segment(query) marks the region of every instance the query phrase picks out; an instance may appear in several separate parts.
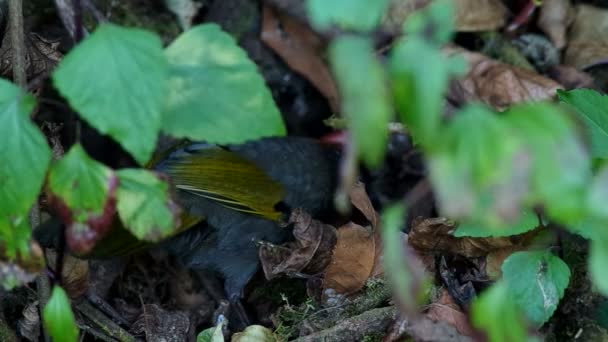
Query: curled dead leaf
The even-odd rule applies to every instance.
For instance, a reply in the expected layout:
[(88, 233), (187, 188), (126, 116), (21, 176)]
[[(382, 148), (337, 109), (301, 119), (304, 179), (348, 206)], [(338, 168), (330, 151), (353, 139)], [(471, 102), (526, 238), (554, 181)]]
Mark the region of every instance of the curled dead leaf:
[(316, 274), (324, 270), (330, 261), (332, 251), (336, 242), (336, 232), (334, 227), (313, 219), (309, 214), (300, 209), (297, 209), (292, 212), (289, 222), (294, 224), (293, 234), (295, 238), (295, 242), (282, 246), (278, 246), (267, 244), (262, 245), (259, 250), (259, 255), (264, 273), (267, 279), (271, 279), (282, 274), (295, 274), (299, 273)]
[(458, 90), (450, 90), (456, 96), (455, 100), (459, 103), (465, 103), (475, 101), (480, 101), (499, 110), (503, 110), (517, 103), (549, 99), (555, 97), (557, 89), (564, 89), (561, 85), (550, 79), (542, 76), (532, 71), (505, 64), (489, 58), (481, 54), (472, 52), (456, 47), (445, 48), (446, 53), (450, 55), (462, 55), (470, 65), (469, 73), (463, 78), (452, 83), (451, 87)]
[(419, 219), (414, 220), (409, 236), (409, 243), (412, 247), (420, 252), (428, 253), (431, 252), (455, 254), (471, 258), (485, 256), (490, 252), (500, 249), (510, 247), (521, 241), (526, 234), (508, 237), (470, 238), (472, 237), (456, 237), (452, 235), (456, 228), (456, 223), (446, 218), (440, 217), (435, 218)]

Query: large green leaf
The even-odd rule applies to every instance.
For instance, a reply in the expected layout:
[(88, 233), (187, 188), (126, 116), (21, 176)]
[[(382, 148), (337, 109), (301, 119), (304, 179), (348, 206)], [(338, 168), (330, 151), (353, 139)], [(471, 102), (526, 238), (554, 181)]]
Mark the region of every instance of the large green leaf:
[(518, 222), (522, 213), (522, 203), (528, 190), (525, 183), (527, 164), (521, 161), (521, 144), (508, 125), (501, 117), (481, 106), (470, 106), (463, 109), (447, 126), (433, 153), (429, 154), (429, 166), (432, 180), (442, 214), (448, 217), (476, 222), (491, 235), (495, 232), (500, 232), (506, 225)]
[(495, 237), (516, 235), (525, 233), (535, 228), (539, 225), (539, 221), (537, 215), (533, 212), (529, 210), (525, 210), (522, 214), (519, 220), (511, 224), (504, 224), (503, 226), (489, 227), (482, 223), (471, 221), (460, 221), (458, 227), (453, 236), (460, 237), (487, 237), (491, 236)]
[(37, 199), (45, 177), (51, 158), (51, 152), (44, 136), (28, 117), (36, 104), (34, 98), (6, 80), (0, 79), (0, 154), (0, 244), (6, 248), (7, 255), (11, 258), (15, 258), (19, 252), (28, 251), (27, 244), (30, 234), (30, 229), (27, 223), (27, 213)]
[(330, 48), (330, 60), (336, 77), (342, 100), (342, 109), (349, 121), (350, 127), (358, 148), (364, 161), (370, 166), (375, 167), (379, 165), (383, 159), (388, 137), (388, 125), (393, 113), (383, 68), (374, 53), (372, 41), (368, 38), (345, 36), (333, 42)]
[(43, 183), (51, 157), (51, 152), (44, 136), (28, 117), (35, 105), (34, 97), (22, 92), (18, 87), (5, 80), (0, 79), (0, 135), (1, 139), (0, 146), (0, 216), (16, 220), (25, 215), (37, 198)]
[(573, 124), (563, 112), (557, 107), (548, 103), (530, 103), (515, 106), (510, 109), (506, 115), (506, 119), (523, 142), (528, 156), (531, 160), (532, 166), (530, 202), (542, 203), (550, 217), (565, 222), (578, 222), (585, 213), (585, 195), (588, 184), (591, 179), (591, 165), (589, 156), (578, 136)]
[(503, 277), (506, 282), (514, 300), (526, 314), (529, 319), (537, 325), (541, 325), (551, 317), (564, 293), (565, 289), (568, 285), (570, 276), (570, 270), (566, 263), (558, 257), (547, 251), (531, 251), (529, 252), (517, 252), (508, 257), (504, 262), (502, 266)]
[(54, 84), (63, 96), (67, 98), (71, 106), (90, 124), (101, 132), (109, 135), (120, 143), (140, 164), (144, 164), (150, 158), (155, 147), (161, 123), (161, 112), (166, 101), (168, 67), (162, 48), (162, 43), (159, 37), (149, 32), (138, 29), (125, 28), (110, 24), (103, 24), (85, 40), (71, 51), (62, 61), (53, 75)]
[(102, 164), (90, 158), (80, 144), (75, 144), (65, 156), (52, 167), (49, 176), (48, 183), (51, 194), (51, 203), (67, 225), (66, 237), (70, 248), (77, 253), (85, 253), (91, 250), (97, 242), (110, 230), (116, 209), (115, 204), (115, 193), (118, 181), (113, 171)]
[(236, 43), (233, 38), (214, 24), (205, 24), (193, 28), (176, 39), (166, 50), (171, 69), (168, 105), (163, 117), (163, 131), (171, 135), (222, 144), (239, 143), (267, 136), (284, 136), (286, 131), (282, 118), (266, 85), (256, 66)]
[(558, 90), (558, 95), (560, 100), (570, 105), (580, 116), (586, 124), (588, 133), (590, 135), (592, 150), (592, 156), (599, 158), (608, 158), (608, 97), (590, 89), (574, 89), (576, 90), (566, 91)]
[(128, 230), (140, 239), (151, 241), (158, 241), (172, 233), (176, 227), (178, 218), (177, 211), (177, 206), (171, 199), (169, 195), (169, 186), (167, 182), (162, 180), (155, 174), (147, 170), (135, 169), (125, 169), (117, 172), (120, 182), (117, 192), (117, 209), (123, 223)]
[(43, 314), (45, 327), (55, 342), (73, 342), (77, 341), (78, 335), (78, 330), (75, 318), (70, 305), (70, 301), (65, 292), (60, 286), (54, 286), (50, 299), (44, 308)]
[(342, 29), (351, 30), (369, 31), (375, 28), (380, 22), (390, 3), (390, 0), (334, 0), (330, 1), (324, 0), (306, 0), (308, 13), (314, 26), (321, 30), (326, 30), (330, 28), (334, 25)]
[(498, 342), (506, 342), (529, 341), (527, 337), (527, 328), (521, 312), (511, 296), (508, 285), (503, 282), (498, 282), (479, 296), (472, 304), (472, 322), (474, 326), (485, 331), (489, 341)]

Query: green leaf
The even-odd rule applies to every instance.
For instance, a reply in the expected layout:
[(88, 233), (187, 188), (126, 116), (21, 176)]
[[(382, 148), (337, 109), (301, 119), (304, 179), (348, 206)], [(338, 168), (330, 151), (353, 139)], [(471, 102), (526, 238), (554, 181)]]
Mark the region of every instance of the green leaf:
[(506, 114), (506, 119), (523, 142), (527, 153), (531, 159), (532, 166), (530, 182), (532, 189), (529, 200), (534, 204), (542, 203), (550, 217), (565, 223), (570, 223), (579, 221), (585, 213), (585, 195), (588, 184), (591, 179), (591, 162), (588, 154), (576, 133), (575, 127), (565, 114), (557, 107), (548, 103), (529, 103), (512, 107)]
[(198, 334), (196, 342), (224, 342), (224, 337), (222, 332), (222, 328), (225, 323), (225, 320), (221, 320), (217, 326), (205, 329)]
[(434, 44), (441, 45), (449, 42), (452, 37), (455, 26), (455, 21), (454, 6), (452, 2), (443, 0), (438, 1), (436, 0), (427, 6), (419, 10), (412, 13), (407, 19), (404, 26), (405, 32), (410, 36), (416, 35)]
[(522, 156), (520, 143), (507, 123), (498, 115), (479, 105), (472, 105), (462, 109), (443, 131), (441, 139), (437, 141), (435, 151), (429, 154), (429, 166), (434, 187), (442, 214), (453, 219), (475, 222), (486, 229), (489, 235), (499, 232), (507, 225), (518, 222), (523, 211), (522, 206), (527, 190), (525, 181), (528, 169), (528, 165)]
[(117, 208), (121, 219), (126, 228), (135, 236), (141, 240), (146, 240), (155, 242), (170, 235), (177, 226), (177, 206), (171, 199), (169, 195), (169, 186), (167, 182), (162, 180), (155, 174), (149, 171), (140, 169), (124, 169), (117, 172), (120, 182), (117, 192)]
[[(31, 121), (29, 116), (35, 105), (35, 100), (33, 96), (22, 92), (18, 87), (7, 81), (0, 79), (0, 134), (1, 140), (0, 147), (0, 216), (8, 219), (13, 227), (18, 226), (15, 222), (23, 219), (37, 198), (43, 184), (46, 172), (51, 159), (51, 152), (44, 136)], [(13, 242), (6, 236), (0, 234), (0, 240), (6, 240), (11, 248)]]
[(23, 257), (28, 257), (30, 253), (30, 249), (31, 227), (30, 228), (28, 217), (24, 215), (18, 218), (9, 219), (7, 216), (0, 216), (0, 249), (5, 247), (7, 251), (4, 251), (10, 260), (14, 260), (19, 254)]
[(552, 316), (569, 282), (570, 270), (566, 263), (558, 257), (547, 251), (533, 251), (529, 252), (517, 252), (508, 257), (503, 263), (502, 268), (503, 277), (508, 286), (513, 298), (531, 321), (540, 326)]
[(142, 165), (149, 160), (154, 150), (161, 125), (161, 112), (165, 104), (166, 97), (168, 69), (160, 38), (152, 33), (138, 29), (121, 27), (110, 24), (103, 24), (85, 40), (73, 49), (62, 61), (54, 73), (53, 78), (55, 86), (71, 105), (91, 126), (115, 139)]
[(538, 217), (533, 211), (528, 210), (523, 212), (519, 220), (512, 224), (505, 224), (504, 226), (490, 227), (487, 226), (482, 223), (471, 221), (460, 222), (457, 229), (454, 233), (454, 236), (459, 237), (496, 237), (517, 235), (522, 234), (536, 228), (539, 224)]
[(350, 127), (358, 148), (364, 161), (371, 167), (378, 167), (383, 160), (388, 138), (388, 125), (393, 113), (383, 68), (374, 53), (372, 41), (368, 38), (346, 36), (338, 39), (332, 43), (329, 53), (331, 63), (336, 77), (342, 100), (343, 111), (349, 120)]
[[(605, 271), (608, 263), (608, 240), (604, 237), (599, 239), (592, 239), (591, 244), (588, 265), (591, 280), (599, 292), (604, 296), (608, 296), (608, 277)], [(605, 230), (607, 225), (600, 227)]]
[(287, 134), (282, 118), (266, 85), (256, 66), (236, 43), (233, 38), (213, 23), (197, 26), (179, 36), (165, 51), (171, 67), (171, 71), (168, 104), (163, 117), (163, 131), (170, 135), (221, 144), (240, 143), (268, 136), (281, 136)]
[(322, 0), (306, 0), (307, 10), (313, 25), (320, 30), (327, 30), (334, 26), (347, 30), (370, 31), (377, 27), (390, 4), (390, 0), (376, 0), (372, 1), (366, 0), (334, 0), (330, 1)]
[(481, 294), (472, 304), (472, 322), (475, 327), (485, 331), (489, 341), (498, 342), (507, 342), (530, 341), (527, 337), (527, 328), (521, 312), (512, 297), (507, 284), (503, 282), (498, 282)]
[(384, 253), (384, 263), (387, 274), (395, 290), (395, 294), (399, 297), (399, 302), (407, 310), (414, 313), (423, 300), (428, 288), (429, 281), (424, 273), (423, 268), (414, 255), (407, 250), (407, 244), (403, 243), (401, 230), (404, 224), (405, 207), (401, 204), (395, 204), (385, 209), (382, 214), (382, 218)]
[(85, 221), (89, 215), (101, 215), (107, 202), (110, 191), (110, 183), (113, 173), (111, 169), (89, 157), (86, 152), (80, 144), (75, 144), (68, 152), (65, 156), (52, 167), (49, 176), (49, 186), (52, 193), (63, 201), (74, 213), (73, 217), (77, 221)]
[(102, 164), (90, 158), (80, 144), (75, 144), (64, 157), (52, 167), (49, 175), (48, 184), (51, 191), (50, 203), (58, 214), (67, 225), (66, 238), (70, 250), (77, 254), (88, 253), (95, 245), (111, 229), (116, 210), (115, 195), (118, 180), (113, 171)]
[(583, 120), (586, 125), (588, 134), (590, 135), (592, 149), (591, 153), (594, 158), (608, 158), (608, 97), (590, 89), (576, 89), (568, 91), (558, 90), (557, 92), (560, 100), (574, 108)]
[(587, 195), (587, 207), (591, 216), (608, 220), (608, 208), (605, 203), (608, 203), (608, 166), (604, 166), (594, 177), (590, 185), (590, 188)]
[(43, 311), (44, 321), (45, 327), (55, 342), (73, 342), (77, 341), (78, 335), (78, 330), (74, 316), (70, 305), (70, 301), (65, 292), (60, 286), (54, 286), (51, 296)]
[(392, 79), (392, 86), (397, 108), (401, 115), (401, 119), (418, 143), (428, 152), (433, 150), (441, 130), (439, 129), (444, 102), (444, 94), (447, 89), (448, 82), (452, 67), (448, 60), (436, 46), (419, 37), (414, 36), (400, 41), (392, 52), (389, 60)]

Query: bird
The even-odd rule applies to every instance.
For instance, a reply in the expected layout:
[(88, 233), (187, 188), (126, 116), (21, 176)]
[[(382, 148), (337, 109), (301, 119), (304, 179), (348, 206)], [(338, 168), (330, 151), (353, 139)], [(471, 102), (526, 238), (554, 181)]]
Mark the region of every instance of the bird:
[[(170, 144), (170, 148), (158, 151), (146, 167), (166, 175), (176, 192), (177, 201), (183, 210), (181, 224), (177, 230), (178, 234), (160, 243), (157, 247), (165, 250), (187, 268), (195, 270), (208, 270), (218, 272), (224, 279), (224, 292), (231, 302), (236, 302), (243, 298), (245, 287), (259, 269), (258, 246), (257, 242), (264, 241), (277, 244), (287, 241), (291, 236), (290, 230), (284, 227), (283, 223), (293, 209), (300, 208), (314, 216), (331, 209), (336, 182), (339, 150), (311, 138), (290, 136), (286, 137), (270, 137), (235, 145), (219, 145), (203, 142), (183, 142)], [(111, 257), (129, 254), (151, 246), (137, 239), (117, 223), (112, 230), (86, 257), (92, 258)], [(48, 246), (50, 228), (36, 229), (34, 236)]]

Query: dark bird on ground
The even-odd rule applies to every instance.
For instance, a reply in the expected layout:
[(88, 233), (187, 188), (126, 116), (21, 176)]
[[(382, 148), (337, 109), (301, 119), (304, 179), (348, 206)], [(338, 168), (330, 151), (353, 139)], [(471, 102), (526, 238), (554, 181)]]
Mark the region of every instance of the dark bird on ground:
[[(224, 290), (232, 302), (242, 298), (244, 288), (259, 268), (258, 241), (281, 243), (289, 239), (291, 231), (280, 224), (292, 208), (302, 208), (314, 216), (330, 208), (336, 183), (338, 151), (313, 139), (296, 137), (276, 137), (263, 139), (239, 145), (220, 146), (206, 143), (195, 143), (183, 144), (156, 155), (149, 167), (168, 176), (171, 183), (176, 189), (178, 201), (184, 210), (179, 234), (161, 243), (160, 247), (175, 255), (187, 268), (217, 271), (225, 280)], [(135, 238), (117, 223), (111, 233), (100, 242), (88, 257), (109, 257), (128, 254), (148, 246)], [(35, 235), (43, 245), (57, 245), (51, 242), (58, 234), (51, 235), (50, 222), (36, 230)]]

